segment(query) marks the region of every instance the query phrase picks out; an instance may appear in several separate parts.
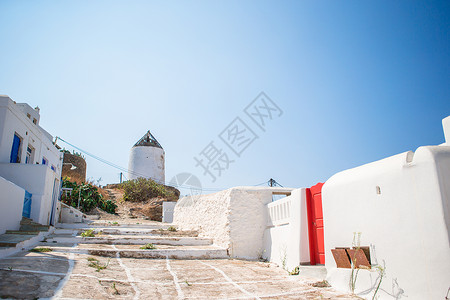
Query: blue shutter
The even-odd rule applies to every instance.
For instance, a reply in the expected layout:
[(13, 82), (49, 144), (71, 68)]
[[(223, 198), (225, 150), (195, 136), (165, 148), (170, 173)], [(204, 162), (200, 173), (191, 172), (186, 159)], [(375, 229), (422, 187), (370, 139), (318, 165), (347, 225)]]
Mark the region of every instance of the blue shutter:
[(32, 195), (32, 194), (27, 191), (25, 191), (24, 203), (23, 208), (22, 216), (29, 218), (30, 218), (31, 213)]
[(10, 160), (10, 163), (17, 163), (18, 161), (18, 157), (20, 144), (21, 142), (20, 138), (16, 135), (14, 135), (13, 143), (12, 148)]

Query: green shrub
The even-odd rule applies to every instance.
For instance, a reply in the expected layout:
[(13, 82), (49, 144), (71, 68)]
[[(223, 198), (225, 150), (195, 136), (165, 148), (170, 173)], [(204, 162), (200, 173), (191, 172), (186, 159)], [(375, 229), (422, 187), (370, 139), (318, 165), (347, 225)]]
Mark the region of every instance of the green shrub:
[(151, 250), (156, 249), (156, 246), (153, 244), (152, 243), (148, 243), (148, 244), (141, 246), (140, 249), (147, 250)]
[(172, 226), (169, 226), (167, 229), (168, 231), (175, 232), (177, 231), (176, 227)]
[(80, 205), (80, 210), (83, 212), (87, 212), (97, 207), (109, 213), (115, 213), (117, 206), (114, 201), (109, 199), (105, 200), (99, 192), (97, 187), (89, 183), (85, 183), (79, 184), (75, 182), (71, 182), (67, 177), (63, 179), (63, 187), (68, 188), (72, 188), (72, 194), (70, 195), (63, 194), (61, 200), (64, 203), (75, 208), (79, 207), (78, 206), (78, 201), (81, 190)]
[(51, 252), (52, 250), (52, 249), (44, 247), (45, 248), (40, 247), (42, 248), (34, 248), (29, 250), (29, 252)]
[(123, 199), (126, 201), (133, 201), (138, 202), (147, 200), (155, 197), (170, 198), (174, 198), (174, 192), (170, 191), (163, 185), (159, 184), (154, 181), (150, 179), (140, 178), (135, 179), (127, 181), (121, 184), (121, 188), (124, 190), (124, 194)]
[(87, 230), (82, 233), (81, 234), (82, 237), (93, 237), (95, 236), (94, 229), (91, 229)]
[(71, 154), (75, 156), (78, 156), (84, 159), (85, 161), (86, 159), (82, 154), (81, 152), (77, 152), (74, 150), (73, 149), (72, 154), (69, 150), (65, 149), (62, 149), (61, 152)]

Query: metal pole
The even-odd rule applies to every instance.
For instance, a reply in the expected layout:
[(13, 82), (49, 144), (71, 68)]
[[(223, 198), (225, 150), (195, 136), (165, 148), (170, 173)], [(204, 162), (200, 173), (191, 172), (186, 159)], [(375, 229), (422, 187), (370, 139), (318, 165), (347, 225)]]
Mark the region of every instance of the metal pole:
[(122, 183), (122, 171), (120, 174), (120, 183)]
[(77, 209), (79, 210), (81, 197), (81, 185), (80, 188), (78, 200), (78, 205)]

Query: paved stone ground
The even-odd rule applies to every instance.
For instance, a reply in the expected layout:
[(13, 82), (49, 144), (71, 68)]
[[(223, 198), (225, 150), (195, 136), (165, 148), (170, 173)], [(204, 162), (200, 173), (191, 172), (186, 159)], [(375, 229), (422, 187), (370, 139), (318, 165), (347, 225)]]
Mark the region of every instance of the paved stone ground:
[[(217, 246), (199, 244), (195, 246), (172, 246), (156, 244), (157, 250), (138, 250), (140, 245), (128, 244), (129, 240), (124, 240), (122, 234), (128, 234), (129, 239), (136, 238), (138, 241), (143, 233), (149, 238), (160, 236), (153, 234), (153, 225), (159, 228), (162, 224), (148, 224), (138, 225), (122, 224), (109, 227), (120, 231), (116, 234), (102, 234), (96, 237), (95, 244), (82, 243), (87, 240), (80, 237), (79, 225), (74, 224), (74, 229), (59, 229), (45, 241), (35, 247), (53, 249), (49, 252), (36, 252), (22, 251), (12, 256), (0, 259), (0, 298), (27, 299), (47, 298), (62, 299), (353, 299), (357, 298), (337, 292), (328, 287), (316, 287), (315, 283), (320, 282), (323, 278), (320, 268), (303, 268), (299, 276), (291, 276), (285, 271), (273, 264), (261, 262), (230, 259), (206, 259), (205, 254), (199, 254), (196, 259), (173, 259), (168, 257), (181, 257), (176, 255), (154, 259), (150, 258), (141, 258), (132, 251), (169, 251), (174, 250), (190, 255), (182, 257), (193, 257), (193, 249), (213, 248)], [(98, 249), (109, 249), (108, 255), (92, 255), (99, 253)], [(169, 232), (165, 232), (164, 239), (170, 239)], [(103, 225), (98, 222), (86, 226), (98, 226)], [(170, 234), (183, 236), (182, 232), (175, 232)], [(226, 251), (218, 249), (219, 253), (225, 253), (222, 257), (226, 257)], [(111, 243), (111, 239), (120, 242), (123, 244)], [(172, 239), (180, 239), (175, 235)], [(143, 244), (147, 242), (135, 241)]]
[[(209, 260), (140, 259), (132, 258), (111, 258), (82, 254), (52, 253), (54, 252), (39, 253), (23, 252), (15, 256), (0, 260), (0, 297), (5, 298), (34, 299), (54, 297), (60, 299), (259, 299), (354, 299), (329, 288), (321, 288), (311, 286), (317, 279), (300, 276), (290, 276), (283, 270), (269, 263), (227, 259)], [(91, 266), (88, 258), (98, 259), (98, 265), (107, 267), (101, 270)]]

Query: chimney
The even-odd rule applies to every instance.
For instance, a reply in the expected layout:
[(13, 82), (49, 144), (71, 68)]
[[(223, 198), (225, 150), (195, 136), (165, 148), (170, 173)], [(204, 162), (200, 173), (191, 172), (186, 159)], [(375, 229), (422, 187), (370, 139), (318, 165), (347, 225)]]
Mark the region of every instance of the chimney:
[(445, 138), (445, 143), (450, 146), (450, 115), (442, 120), (443, 129)]

